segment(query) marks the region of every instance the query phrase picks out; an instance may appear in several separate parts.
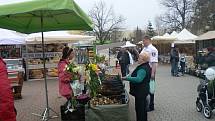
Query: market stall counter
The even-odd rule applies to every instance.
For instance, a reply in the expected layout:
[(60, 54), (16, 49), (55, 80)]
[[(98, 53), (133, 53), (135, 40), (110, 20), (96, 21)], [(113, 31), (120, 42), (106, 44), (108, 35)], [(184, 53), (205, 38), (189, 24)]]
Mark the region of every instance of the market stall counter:
[(91, 99), (90, 102), (90, 106), (86, 111), (85, 117), (86, 121), (128, 121), (130, 120), (129, 115), (129, 110), (128, 101), (129, 103), (128, 95), (127, 91), (124, 88), (120, 75), (104, 75), (104, 78), (100, 77), (101, 81), (101, 86), (98, 92), (99, 95), (98, 96)]
[(85, 114), (85, 121), (130, 121), (129, 108), (128, 104), (118, 104), (114, 105), (100, 105), (86, 109)]
[[(128, 104), (129, 100), (127, 91), (123, 88), (125, 87), (123, 83), (122, 84), (121, 76), (119, 75), (102, 75), (101, 73), (100, 78), (101, 82), (95, 82), (95, 78), (89, 82), (88, 86), (87, 86), (89, 90), (86, 90), (86, 92), (89, 92), (90, 96), (89, 100), (84, 101), (88, 103), (80, 103), (80, 99), (78, 102), (79, 102), (75, 110), (71, 112), (66, 114), (65, 111), (65, 106), (61, 106), (61, 114), (62, 120), (66, 121), (67, 120), (74, 121), (78, 120), (93, 121), (130, 121), (129, 108)], [(73, 92), (77, 89), (73, 88)], [(83, 119), (83, 114), (85, 118)], [(82, 94), (80, 95), (84, 95), (86, 94)], [(84, 110), (83, 112), (83, 108), (84, 106)], [(101, 83), (98, 85), (96, 84)], [(76, 117), (76, 119), (73, 118)], [(98, 86), (97, 88), (95, 87)]]
[(13, 94), (15, 99), (21, 99), (22, 98), (21, 91), (22, 93), (22, 88), (24, 79), (23, 76), (24, 78), (24, 73), (23, 72), (13, 71), (8, 71), (8, 79), (10, 80), (12, 89), (13, 90)]
[(20, 99), (22, 98), (21, 91), (22, 93), (22, 88), (24, 79), (25, 71), (23, 67), (23, 61), (20, 57), (20, 59), (4, 59), (5, 63), (6, 62), (8, 74), (8, 78), (11, 83), (12, 91), (13, 89), (13, 94), (15, 99)]

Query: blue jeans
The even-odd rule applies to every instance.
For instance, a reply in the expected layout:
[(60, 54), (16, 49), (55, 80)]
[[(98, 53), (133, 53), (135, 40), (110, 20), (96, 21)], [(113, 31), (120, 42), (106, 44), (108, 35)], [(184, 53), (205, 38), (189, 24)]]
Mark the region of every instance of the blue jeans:
[(172, 76), (176, 76), (178, 73), (178, 62), (177, 62), (173, 60), (171, 63), (171, 72)]

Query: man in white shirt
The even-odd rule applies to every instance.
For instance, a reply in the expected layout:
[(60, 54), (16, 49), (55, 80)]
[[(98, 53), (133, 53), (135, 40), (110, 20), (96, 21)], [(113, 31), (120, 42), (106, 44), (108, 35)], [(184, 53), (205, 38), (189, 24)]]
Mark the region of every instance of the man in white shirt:
[[(151, 40), (149, 36), (145, 36), (143, 39), (144, 48), (143, 49), (141, 52), (142, 53), (144, 51), (148, 52), (150, 56), (150, 65), (152, 69), (151, 76), (151, 80), (155, 80), (156, 69), (158, 64), (158, 50), (152, 45)], [(150, 102), (148, 111), (153, 111), (154, 109), (154, 94), (149, 93), (150, 95)]]

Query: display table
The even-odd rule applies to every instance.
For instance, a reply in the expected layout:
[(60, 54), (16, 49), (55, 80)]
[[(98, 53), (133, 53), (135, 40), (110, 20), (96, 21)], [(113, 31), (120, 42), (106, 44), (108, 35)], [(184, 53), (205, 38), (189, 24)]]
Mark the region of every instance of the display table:
[(128, 104), (122, 104), (120, 105), (100, 105), (95, 107), (91, 107), (85, 111), (85, 121), (130, 121), (129, 106)]
[(15, 99), (20, 99), (22, 98), (21, 91), (22, 93), (22, 89), (24, 78), (23, 79), (24, 75), (23, 71), (8, 71), (8, 78), (11, 83), (12, 91), (13, 89), (13, 94)]

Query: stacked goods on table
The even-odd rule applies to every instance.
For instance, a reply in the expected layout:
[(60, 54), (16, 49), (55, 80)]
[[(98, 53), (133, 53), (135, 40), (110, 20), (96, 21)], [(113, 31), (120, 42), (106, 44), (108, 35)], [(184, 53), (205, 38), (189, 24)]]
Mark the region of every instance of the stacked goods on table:
[(39, 79), (43, 78), (43, 73), (42, 69), (33, 69), (29, 71), (30, 74), (29, 75), (30, 77), (28, 78), (35, 79)]
[(186, 56), (187, 68), (195, 69), (193, 68), (195, 68), (195, 64), (194, 61), (193, 56)]
[(124, 86), (119, 75), (105, 75), (101, 82), (101, 86), (98, 92), (99, 95), (95, 97), (92, 98), (90, 102), (90, 105), (94, 107), (98, 105), (105, 105), (120, 104), (124, 104), (125, 102), (125, 93)]
[(193, 75), (195, 75), (195, 67), (194, 58), (191, 56), (186, 56), (186, 73)]
[(8, 71), (8, 78), (11, 83), (12, 91), (13, 91), (14, 99), (21, 99), (22, 97), (21, 93), (24, 79), (23, 78), (24, 73), (22, 72), (12, 71)]
[(85, 112), (85, 120), (88, 121), (105, 121), (103, 120), (110, 121), (112, 120), (117, 121), (129, 121), (130, 119), (129, 109), (128, 102), (128, 96), (125, 90), (124, 91), (124, 86), (121, 80), (120, 76), (116, 75), (107, 75), (102, 78), (101, 81), (101, 86), (98, 92), (98, 95), (90, 100), (90, 108), (88, 108)]
[(47, 75), (51, 77), (57, 77), (58, 76), (58, 72), (57, 68), (50, 68), (52, 69), (48, 69), (48, 71)]

